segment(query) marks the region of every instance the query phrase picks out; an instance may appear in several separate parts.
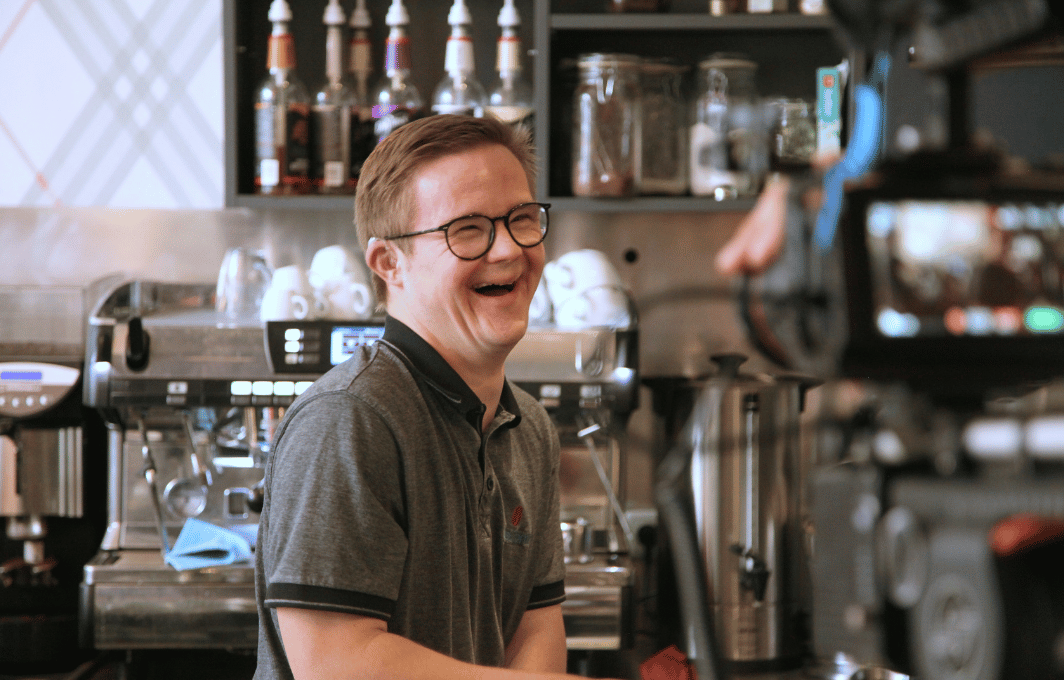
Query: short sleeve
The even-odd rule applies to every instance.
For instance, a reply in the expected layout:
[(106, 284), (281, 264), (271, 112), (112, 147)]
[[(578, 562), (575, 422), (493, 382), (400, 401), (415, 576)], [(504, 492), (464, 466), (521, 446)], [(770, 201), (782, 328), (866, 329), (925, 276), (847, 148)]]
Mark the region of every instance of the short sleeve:
[(400, 459), (394, 437), (379, 414), (346, 391), (320, 392), (287, 415), (272, 450), (265, 500), (268, 519), (259, 543), (266, 585), (266, 607), (286, 606), (355, 613), (388, 620), (393, 612), (402, 580), (407, 548)]

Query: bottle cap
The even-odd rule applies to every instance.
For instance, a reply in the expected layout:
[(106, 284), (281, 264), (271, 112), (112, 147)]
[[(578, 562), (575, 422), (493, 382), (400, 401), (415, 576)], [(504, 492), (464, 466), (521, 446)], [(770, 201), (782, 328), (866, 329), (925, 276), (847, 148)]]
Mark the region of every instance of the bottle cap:
[(285, 0), (272, 0), (268, 14), (269, 21), (274, 22), (288, 22), (292, 20), (292, 13), (289, 6)]
[(358, 0), (357, 6), (352, 12), (349, 25), (353, 28), (371, 28), (371, 20), (370, 15), (365, 5), (365, 0)]
[(501, 9), (498, 18), (498, 25), (503, 28), (512, 27), (516, 27), (520, 25), (520, 16), (512, 0), (505, 0), (504, 6)]
[(339, 4), (338, 0), (329, 0), (323, 16), (323, 24), (330, 26), (341, 26), (346, 22), (346, 17), (342, 8)]
[(388, 26), (403, 26), (408, 25), (410, 20), (408, 12), (403, 4), (402, 0), (393, 0), (387, 13), (385, 21)]
[(448, 14), (448, 22), (451, 26), (470, 25), (472, 22), (472, 18), (467, 6), (465, 4), (464, 0), (455, 0)]

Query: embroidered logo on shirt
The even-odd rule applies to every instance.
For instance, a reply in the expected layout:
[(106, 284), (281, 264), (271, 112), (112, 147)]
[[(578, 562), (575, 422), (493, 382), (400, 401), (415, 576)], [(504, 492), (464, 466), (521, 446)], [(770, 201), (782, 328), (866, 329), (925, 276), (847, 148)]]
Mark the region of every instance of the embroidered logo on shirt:
[(511, 523), (514, 527), (518, 526), (522, 518), (523, 514), (523, 507), (519, 504), (513, 511), (511, 518)]

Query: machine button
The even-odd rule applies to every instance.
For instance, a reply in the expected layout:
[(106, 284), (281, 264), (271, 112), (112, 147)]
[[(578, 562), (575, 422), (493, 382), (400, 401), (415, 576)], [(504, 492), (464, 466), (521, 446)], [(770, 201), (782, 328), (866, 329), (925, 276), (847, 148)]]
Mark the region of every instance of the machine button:
[(11, 405), (16, 408), (20, 407), (21, 405), (21, 399), (17, 397), (13, 397), (11, 401)]
[(308, 389), (312, 385), (312, 381), (300, 381), (295, 384), (295, 391), (296, 395), (300, 395)]
[(232, 381), (230, 388), (230, 394), (234, 396), (250, 396), (252, 393), (252, 381)]
[(42, 394), (39, 398), (39, 403), (41, 406), (45, 406), (49, 404), (50, 402), (50, 398), (46, 395)]
[(298, 341), (302, 339), (304, 335), (302, 330), (298, 328), (287, 328), (284, 332), (284, 338), (286, 342), (291, 341)]
[(284, 348), (287, 353), (298, 353), (303, 350), (304, 346), (302, 342), (289, 340), (285, 342)]
[(34, 397), (30, 396), (26, 398), (26, 405), (27, 407), (31, 407), (34, 405), (35, 401)]
[(274, 384), (270, 381), (255, 381), (252, 385), (252, 394), (256, 396), (269, 396), (273, 394), (274, 390)]
[(188, 393), (188, 383), (184, 381), (171, 381), (167, 383), (167, 393), (174, 395), (184, 395)]
[(561, 397), (561, 385), (557, 384), (545, 384), (540, 387), (540, 396), (542, 399), (546, 399), (550, 398), (557, 399)]
[(291, 396), (295, 394), (295, 383), (292, 381), (279, 381), (274, 383), (273, 388), (273, 394), (277, 396)]

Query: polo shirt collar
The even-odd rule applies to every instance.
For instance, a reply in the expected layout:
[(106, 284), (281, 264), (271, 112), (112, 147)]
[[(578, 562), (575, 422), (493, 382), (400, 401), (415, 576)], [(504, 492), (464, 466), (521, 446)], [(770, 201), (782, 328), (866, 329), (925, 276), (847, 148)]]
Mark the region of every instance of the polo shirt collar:
[[(472, 424), (479, 430), (481, 413), (484, 406), (479, 398), (433, 346), (401, 321), (386, 315), (383, 339), (403, 354), (413, 369), (431, 386), (445, 397)], [(508, 380), (504, 384), (500, 400), (500, 406), (515, 417), (502, 427), (513, 427), (520, 423), (521, 414)]]

